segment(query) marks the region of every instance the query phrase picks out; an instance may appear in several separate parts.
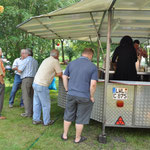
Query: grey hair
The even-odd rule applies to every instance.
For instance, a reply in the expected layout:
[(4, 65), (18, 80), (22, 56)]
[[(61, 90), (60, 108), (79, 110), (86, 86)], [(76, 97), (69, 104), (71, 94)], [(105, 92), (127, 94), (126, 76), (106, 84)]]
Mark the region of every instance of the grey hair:
[(50, 56), (56, 57), (57, 55), (58, 57), (58, 52), (59, 54), (58, 50), (53, 50), (50, 52)]
[(29, 48), (27, 48), (25, 49), (29, 56), (32, 56), (33, 54), (31, 49)]
[(26, 49), (21, 49), (21, 53), (24, 51), (26, 51)]
[(0, 51), (2, 51), (2, 48), (0, 48)]

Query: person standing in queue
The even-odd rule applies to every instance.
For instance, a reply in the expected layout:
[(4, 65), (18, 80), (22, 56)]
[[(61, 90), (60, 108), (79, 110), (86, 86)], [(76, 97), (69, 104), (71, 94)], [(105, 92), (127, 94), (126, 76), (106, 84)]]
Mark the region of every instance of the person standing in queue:
[[(50, 110), (51, 106), (50, 99), (49, 90), (48, 88), (55, 76), (60, 77), (62, 77), (62, 71), (59, 62), (58, 57), (59, 59), (59, 51), (55, 49), (53, 49), (50, 53), (50, 57), (46, 58), (42, 63), (39, 68), (35, 76), (35, 78), (33, 84), (34, 93), (33, 106), (33, 124), (36, 125), (43, 123), (45, 127), (53, 124), (54, 122), (55, 121), (51, 119), (50, 114)], [(43, 121), (41, 121), (41, 111), (43, 111)]]
[(129, 36), (125, 36), (121, 39), (120, 44), (115, 50), (113, 54), (112, 61), (113, 65), (116, 65), (116, 71), (115, 69), (114, 79), (117, 80), (121, 80), (136, 81), (137, 79), (137, 73), (136, 69), (135, 64), (137, 60), (137, 56), (136, 51), (133, 45), (133, 41), (131, 37)]
[(25, 59), (22, 61), (17, 70), (20, 74), (21, 73), (22, 84), (21, 87), (22, 91), (22, 95), (25, 111), (25, 113), (22, 113), (21, 116), (24, 117), (32, 117), (33, 113), (33, 90), (32, 86), (35, 74), (36, 74), (38, 67), (38, 62), (32, 57), (33, 55), (32, 51), (29, 49), (25, 49)]
[(1, 114), (2, 112), (4, 100), (5, 86), (4, 80), (5, 74), (5, 69), (1, 58), (2, 56), (2, 50), (0, 47), (0, 120), (5, 119), (7, 118), (1, 115), (3, 114)]
[[(20, 58), (16, 58), (13, 63), (12, 68), (15, 72), (14, 82), (13, 85), (10, 96), (9, 101), (9, 108), (13, 108), (14, 101), (16, 92), (17, 92), (22, 82), (21, 78), (20, 77), (21, 74), (18, 72), (17, 71), (18, 68), (24, 58), (25, 51), (23, 48), (21, 51), (21, 57)], [(20, 106), (20, 107), (24, 107), (22, 96), (21, 95)]]
[(66, 107), (64, 115), (64, 131), (62, 135), (61, 134), (61, 139), (65, 141), (66, 140), (68, 139), (68, 134), (69, 128), (72, 122), (75, 121), (76, 132), (75, 143), (80, 143), (86, 140), (87, 138), (83, 136), (81, 136), (83, 128), (85, 124), (89, 124), (91, 114), (94, 101), (94, 95), (96, 88), (98, 77), (98, 70), (97, 68), (91, 61), (93, 57), (94, 51), (90, 48), (85, 48), (83, 52), (81, 57), (70, 63), (68, 65), (64, 73), (63, 77), (63, 81), (65, 89), (67, 93), (67, 98), (66, 96), (67, 102)]

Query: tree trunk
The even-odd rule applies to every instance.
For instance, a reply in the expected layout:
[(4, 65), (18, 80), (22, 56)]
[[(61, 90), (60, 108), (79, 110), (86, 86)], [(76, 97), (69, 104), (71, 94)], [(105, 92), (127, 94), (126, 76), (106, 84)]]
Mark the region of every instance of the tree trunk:
[(55, 41), (56, 40), (52, 39), (52, 49), (55, 49)]
[(61, 44), (62, 54), (62, 62), (65, 62), (64, 55), (64, 48), (63, 44), (64, 40), (61, 40)]

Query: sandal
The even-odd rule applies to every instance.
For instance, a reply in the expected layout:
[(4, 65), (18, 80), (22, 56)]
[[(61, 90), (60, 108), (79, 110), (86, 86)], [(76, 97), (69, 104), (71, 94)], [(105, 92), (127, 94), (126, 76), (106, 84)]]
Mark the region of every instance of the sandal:
[(65, 139), (63, 136), (63, 135), (62, 133), (61, 138), (63, 141), (67, 141), (69, 139)]
[(87, 138), (83, 136), (81, 136), (80, 140), (77, 142), (74, 141), (74, 143), (78, 144), (85, 141), (86, 139), (87, 141)]

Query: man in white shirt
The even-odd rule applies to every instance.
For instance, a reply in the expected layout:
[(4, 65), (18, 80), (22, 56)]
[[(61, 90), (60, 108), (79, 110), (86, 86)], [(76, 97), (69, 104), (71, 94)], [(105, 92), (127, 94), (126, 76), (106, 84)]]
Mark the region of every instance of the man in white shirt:
[[(21, 78), (20, 77), (21, 74), (17, 71), (17, 69), (21, 63), (24, 58), (25, 51), (23, 48), (21, 51), (21, 57), (20, 58), (16, 58), (14, 61), (13, 66), (12, 64), (12, 69), (15, 70), (15, 74), (14, 81), (10, 96), (9, 101), (9, 108), (12, 108), (14, 103), (15, 95), (18, 90), (19, 89), (22, 82)], [(21, 96), (20, 107), (24, 107), (23, 100)]]

